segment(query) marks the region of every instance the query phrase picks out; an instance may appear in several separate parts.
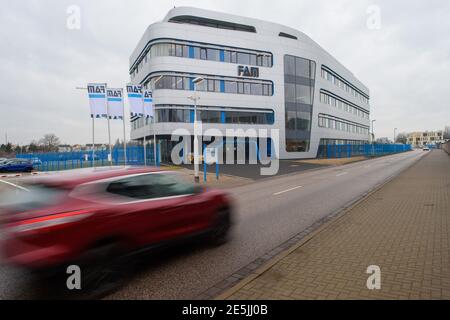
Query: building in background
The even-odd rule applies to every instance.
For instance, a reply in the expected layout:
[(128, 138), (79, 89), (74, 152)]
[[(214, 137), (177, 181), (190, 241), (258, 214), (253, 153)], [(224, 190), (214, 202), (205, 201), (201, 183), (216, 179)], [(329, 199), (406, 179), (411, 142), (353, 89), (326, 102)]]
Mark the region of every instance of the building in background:
[[(161, 146), (162, 160), (169, 161), (171, 150), (176, 143), (170, 140), (175, 129), (182, 128), (193, 134), (194, 105), (188, 98), (193, 95), (195, 77), (201, 77), (206, 80), (196, 88), (199, 92), (198, 115), (203, 123), (203, 129), (217, 128), (226, 136), (226, 129), (269, 129), (279, 129), (279, 155), (281, 159), (298, 158), (316, 158), (320, 144), (363, 144), (369, 141), (370, 112), (368, 88), (332, 56), (302, 32), (274, 23), (194, 8), (182, 7), (172, 9), (163, 20), (148, 27), (131, 56), (129, 73), (133, 84), (142, 84), (147, 89), (152, 89), (156, 113), (156, 125), (137, 119), (132, 119), (131, 139), (142, 141), (145, 134), (147, 141), (153, 139), (153, 129)], [(245, 135), (235, 133), (234, 140), (243, 139)], [(348, 43), (349, 50), (356, 50), (354, 44)], [(272, 140), (268, 139), (267, 144), (273, 147)]]
[(407, 134), (407, 143), (410, 144), (415, 147), (420, 148), (427, 145), (437, 145), (445, 142), (444, 136), (444, 132), (443, 130), (439, 130), (437, 131), (414, 132)]
[(450, 140), (450, 126), (446, 126), (444, 132), (444, 139), (446, 140)]

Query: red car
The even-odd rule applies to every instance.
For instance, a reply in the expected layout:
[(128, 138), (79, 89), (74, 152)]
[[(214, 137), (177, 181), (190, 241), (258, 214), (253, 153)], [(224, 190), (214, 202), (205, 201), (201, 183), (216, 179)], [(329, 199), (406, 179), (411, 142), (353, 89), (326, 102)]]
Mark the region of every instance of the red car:
[(74, 172), (35, 178), (23, 185), (25, 190), (4, 195), (0, 200), (1, 250), (4, 258), (8, 263), (34, 270), (42, 270), (74, 264), (85, 266), (89, 272), (83, 273), (96, 278), (98, 271), (111, 273), (117, 259), (125, 253), (138, 252), (194, 236), (204, 235), (213, 243), (224, 243), (232, 222), (232, 206), (230, 198), (222, 191), (209, 189), (185, 182), (175, 173), (146, 168), (113, 168), (115, 169), (79, 170)]

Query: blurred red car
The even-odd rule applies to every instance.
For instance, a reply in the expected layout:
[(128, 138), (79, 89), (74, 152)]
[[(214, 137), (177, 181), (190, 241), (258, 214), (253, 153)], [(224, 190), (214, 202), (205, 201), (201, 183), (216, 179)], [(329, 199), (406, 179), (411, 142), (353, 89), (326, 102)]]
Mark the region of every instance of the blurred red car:
[(120, 254), (139, 251), (193, 236), (204, 235), (213, 243), (224, 243), (232, 222), (232, 206), (230, 198), (222, 191), (208, 189), (185, 182), (176, 173), (144, 168), (117, 168), (115, 169), (79, 170), (75, 172), (35, 178), (23, 186), (28, 189), (19, 193), (5, 194), (0, 201), (0, 223), (1, 251), (6, 262), (30, 269), (45, 269), (77, 263), (83, 265), (88, 261), (97, 263), (104, 262), (104, 268), (110, 268), (113, 264), (109, 258)]

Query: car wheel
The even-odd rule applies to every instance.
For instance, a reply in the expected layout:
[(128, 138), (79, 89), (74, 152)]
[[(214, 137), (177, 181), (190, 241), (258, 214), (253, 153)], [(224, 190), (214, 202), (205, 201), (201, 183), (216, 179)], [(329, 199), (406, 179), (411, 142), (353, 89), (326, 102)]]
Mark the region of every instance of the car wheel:
[(132, 273), (134, 264), (131, 258), (124, 255), (119, 245), (115, 243), (112, 243), (93, 248), (84, 254), (79, 264), (81, 271), (81, 283), (82, 287), (81, 294), (79, 298), (84, 299), (100, 299), (122, 287), (126, 280)]
[(232, 224), (231, 218), (231, 214), (229, 209), (220, 209), (216, 214), (210, 236), (212, 245), (216, 246), (220, 246), (228, 241), (229, 232)]

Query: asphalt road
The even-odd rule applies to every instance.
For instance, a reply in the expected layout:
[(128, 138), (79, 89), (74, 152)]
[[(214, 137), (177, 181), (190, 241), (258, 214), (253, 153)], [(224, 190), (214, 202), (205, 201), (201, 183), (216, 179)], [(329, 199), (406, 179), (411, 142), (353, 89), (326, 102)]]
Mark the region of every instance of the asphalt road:
[[(189, 245), (163, 254), (157, 254), (141, 265), (124, 288), (108, 297), (112, 299), (192, 299), (222, 280), (310, 226), (315, 222), (327, 216), (332, 212), (342, 207), (380, 183), (397, 174), (426, 154), (420, 150), (336, 167), (327, 168), (263, 180), (230, 190), (236, 200), (236, 222), (231, 241), (225, 245), (215, 248), (200, 244)], [(41, 298), (41, 288), (37, 288), (27, 275), (17, 270), (0, 266), (0, 299), (11, 298)]]
[[(254, 180), (259, 180), (271, 178), (271, 176), (265, 176), (261, 175), (261, 165), (257, 164), (258, 165), (248, 164), (243, 165), (237, 164), (231, 165), (219, 165), (219, 173), (222, 174), (241, 177)], [(278, 175), (283, 175), (299, 173), (299, 172), (314, 169), (324, 168), (328, 166), (319, 164), (303, 163), (287, 160), (280, 160), (278, 170)], [(215, 173), (216, 169), (215, 165), (210, 165), (206, 167), (208, 173)], [(185, 165), (184, 167), (191, 170), (195, 170), (193, 165)], [(203, 166), (202, 163), (199, 167), (200, 173), (201, 178), (203, 174)], [(267, 168), (269, 166), (263, 166)]]

